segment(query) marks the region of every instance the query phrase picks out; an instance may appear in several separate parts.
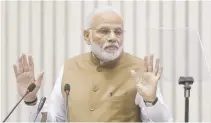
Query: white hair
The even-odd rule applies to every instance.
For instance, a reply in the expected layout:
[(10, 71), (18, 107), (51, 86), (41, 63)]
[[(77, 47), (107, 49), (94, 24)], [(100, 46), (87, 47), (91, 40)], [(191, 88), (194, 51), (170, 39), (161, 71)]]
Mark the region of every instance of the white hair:
[(91, 28), (91, 25), (93, 17), (94, 17), (98, 14), (106, 12), (112, 12), (116, 14), (122, 18), (121, 13), (117, 11), (117, 10), (110, 6), (104, 6), (102, 7), (96, 8), (88, 15), (87, 20), (86, 22), (85, 20), (85, 24), (84, 28), (87, 29)]

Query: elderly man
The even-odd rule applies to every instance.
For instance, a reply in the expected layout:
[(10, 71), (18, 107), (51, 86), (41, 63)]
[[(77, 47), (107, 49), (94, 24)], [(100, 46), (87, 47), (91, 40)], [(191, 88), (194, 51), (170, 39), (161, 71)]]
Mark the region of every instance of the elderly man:
[[(123, 20), (119, 13), (109, 7), (102, 8), (98, 8), (92, 12), (88, 19), (88, 26), (84, 31), (84, 39), (89, 46), (90, 44), (91, 52), (76, 56), (66, 61), (60, 72), (50, 97), (41, 112), (37, 117), (37, 121), (58, 121), (65, 122), (63, 121), (78, 122), (99, 122), (124, 121), (128, 122), (145, 121), (143, 122), (152, 121), (156, 121), (163, 122), (172, 121), (172, 116), (163, 100), (157, 84), (160, 78), (162, 70), (159, 59), (156, 59), (155, 66), (153, 63), (153, 56), (145, 57), (141, 59), (124, 52), (123, 47), (124, 27)], [(36, 81), (34, 78), (34, 66), (32, 56), (28, 56), (28, 62), (25, 54), (19, 58), (18, 65), (14, 65), (14, 69), (16, 76), (19, 92), (22, 97), (28, 85), (34, 82), (38, 87), (24, 99), (31, 113), (29, 118), (33, 121), (36, 115), (38, 103), (37, 93), (44, 73), (42, 71)], [(65, 83), (71, 85), (71, 92), (68, 99), (69, 103), (68, 107), (65, 107), (66, 98), (64, 90)]]

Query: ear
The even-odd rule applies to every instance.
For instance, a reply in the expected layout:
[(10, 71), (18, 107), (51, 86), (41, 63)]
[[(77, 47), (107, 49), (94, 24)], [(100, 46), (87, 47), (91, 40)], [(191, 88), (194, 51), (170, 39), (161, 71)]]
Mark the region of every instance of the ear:
[(89, 34), (90, 36), (90, 32), (87, 28), (87, 30), (84, 30), (84, 38), (87, 44), (90, 45), (90, 41)]

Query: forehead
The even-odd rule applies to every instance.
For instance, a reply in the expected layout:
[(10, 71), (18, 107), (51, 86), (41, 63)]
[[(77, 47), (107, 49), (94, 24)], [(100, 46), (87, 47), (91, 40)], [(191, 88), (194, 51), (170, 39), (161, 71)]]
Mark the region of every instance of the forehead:
[(115, 27), (113, 28), (118, 27), (123, 27), (123, 21), (121, 17), (117, 14), (113, 12), (101, 12), (103, 13), (96, 14), (92, 19), (91, 24), (91, 28), (96, 28), (105, 27), (103, 26), (108, 27)]

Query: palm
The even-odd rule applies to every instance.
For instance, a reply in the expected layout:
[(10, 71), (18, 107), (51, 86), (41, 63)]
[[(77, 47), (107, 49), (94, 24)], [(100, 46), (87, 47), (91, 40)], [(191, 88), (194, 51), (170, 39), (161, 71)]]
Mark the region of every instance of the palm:
[(151, 56), (149, 60), (147, 59), (149, 58), (145, 57), (144, 61), (145, 66), (144, 67), (144, 72), (141, 76), (140, 74), (135, 72), (136, 71), (131, 71), (133, 76), (134, 77), (136, 81), (136, 85), (138, 93), (145, 99), (143, 100), (152, 101), (156, 98), (157, 83), (160, 78), (161, 70), (162, 72), (162, 67), (160, 67), (159, 59), (156, 60), (156, 64), (154, 70), (153, 69), (153, 56)]
[[(156, 92), (156, 91), (155, 89), (157, 85), (156, 83), (157, 81), (157, 77), (152, 73), (144, 73), (144, 75), (142, 77), (144, 81), (142, 82), (138, 82), (137, 85), (137, 90), (139, 93), (143, 93), (143, 95), (147, 98), (152, 97), (150, 96)], [(150, 99), (145, 99), (148, 100)]]
[[(33, 82), (34, 78), (32, 74), (32, 72), (25, 72), (23, 73), (22, 73), (19, 75), (17, 77), (18, 90), (21, 96), (23, 96), (25, 94), (26, 90), (29, 85), (29, 84)], [(30, 93), (29, 92), (28, 97), (30, 97), (35, 94), (38, 90), (39, 89), (35, 89)]]
[(41, 80), (42, 80), (43, 74), (43, 73), (40, 74), (37, 80), (38, 81), (35, 81), (34, 72), (34, 66), (33, 61), (31, 56), (28, 57), (28, 61), (30, 62), (27, 62), (26, 57), (25, 55), (24, 55), (19, 58), (18, 65), (14, 65), (14, 71), (16, 76), (16, 80), (18, 85), (18, 89), (20, 96), (23, 96), (25, 93), (29, 85), (30, 84), (34, 82), (35, 82), (36, 86), (37, 87), (24, 98), (25, 101), (30, 101), (36, 98), (36, 93), (38, 92)]

